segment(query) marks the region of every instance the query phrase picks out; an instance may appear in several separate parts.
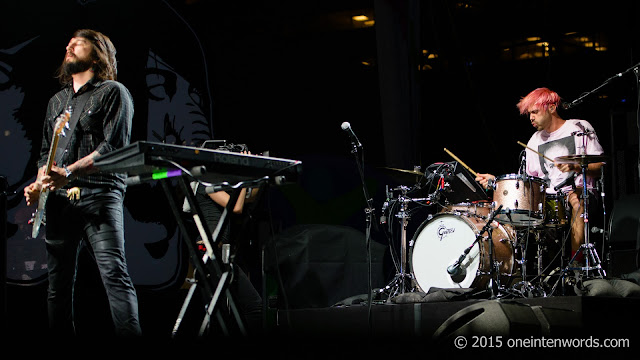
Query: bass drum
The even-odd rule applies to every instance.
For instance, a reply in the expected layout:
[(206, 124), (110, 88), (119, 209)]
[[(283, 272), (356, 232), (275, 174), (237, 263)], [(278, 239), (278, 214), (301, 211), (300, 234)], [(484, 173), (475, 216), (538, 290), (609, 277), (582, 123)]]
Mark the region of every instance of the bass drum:
[[(489, 252), (488, 233), (484, 233), (481, 241), (475, 243), (461, 263), (460, 270), (457, 274), (449, 274), (448, 270), (474, 242), (478, 233), (482, 230), (484, 223), (470, 220), (466, 217), (447, 213), (439, 213), (421, 224), (409, 245), (410, 249), (409, 257), (413, 277), (421, 291), (428, 293), (431, 288), (477, 288), (484, 287), (490, 279)], [(494, 222), (492, 226), (492, 231), (494, 258), (499, 265), (499, 269), (501, 282), (509, 281), (514, 271), (514, 253), (513, 242), (515, 238), (515, 231), (510, 227)]]

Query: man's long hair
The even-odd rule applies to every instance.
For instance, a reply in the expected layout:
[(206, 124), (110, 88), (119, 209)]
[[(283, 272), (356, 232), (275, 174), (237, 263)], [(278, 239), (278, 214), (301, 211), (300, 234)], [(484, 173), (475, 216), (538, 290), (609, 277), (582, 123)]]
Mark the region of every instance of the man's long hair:
[[(95, 61), (93, 68), (95, 78), (99, 80), (117, 80), (117, 70), (116, 51), (115, 47), (109, 38), (100, 32), (89, 29), (81, 29), (74, 32), (73, 37), (80, 37), (88, 39), (92, 45), (91, 58)], [(64, 59), (62, 65), (58, 68), (57, 77), (61, 84), (65, 85), (71, 83), (72, 79), (71, 75), (64, 72)]]

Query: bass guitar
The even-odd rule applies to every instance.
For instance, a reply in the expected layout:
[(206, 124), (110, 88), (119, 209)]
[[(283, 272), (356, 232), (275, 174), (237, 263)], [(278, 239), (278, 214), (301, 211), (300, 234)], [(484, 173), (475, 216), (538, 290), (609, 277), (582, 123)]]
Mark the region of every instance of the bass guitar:
[[(48, 157), (47, 163), (45, 168), (44, 175), (48, 175), (54, 162), (59, 139), (62, 136), (66, 136), (65, 129), (69, 129), (69, 122), (72, 112), (71, 107), (62, 113), (56, 120)], [(45, 207), (49, 192), (48, 188), (41, 187), (37, 208), (33, 215), (33, 217), (29, 222), (33, 224), (32, 233), (32, 238), (36, 238), (39, 232), (41, 225), (45, 223)]]

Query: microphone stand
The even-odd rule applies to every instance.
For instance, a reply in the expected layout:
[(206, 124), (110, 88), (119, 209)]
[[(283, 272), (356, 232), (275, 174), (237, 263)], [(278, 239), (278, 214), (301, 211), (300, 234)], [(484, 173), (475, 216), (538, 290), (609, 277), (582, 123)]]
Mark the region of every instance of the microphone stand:
[[(606, 85), (614, 79), (621, 77), (627, 73), (633, 71), (636, 77), (637, 86), (640, 86), (640, 63), (637, 63), (624, 71), (620, 73), (616, 74), (608, 79), (598, 87), (584, 94), (570, 103), (566, 103), (561, 106), (565, 109), (570, 109), (575, 106), (581, 103), (583, 99), (595, 92)], [(637, 108), (636, 114), (637, 118), (636, 125), (640, 128), (640, 112)], [(638, 108), (640, 108), (640, 90), (638, 90), (637, 103)], [(637, 162), (637, 170), (640, 175), (640, 157), (638, 157)]]
[(493, 244), (491, 224), (496, 216), (502, 209), (503, 205), (500, 205), (491, 215), (486, 223), (476, 237), (473, 243), (467, 248), (464, 251), (455, 263), (447, 269), (450, 275), (453, 275), (474, 246), (482, 239), (482, 235), (487, 232), (489, 236), (489, 252), (490, 274), (491, 279), (490, 281), (491, 299), (496, 299), (498, 292), (498, 283), (495, 270), (493, 252)]
[[(616, 75), (617, 76), (621, 76), (629, 71), (633, 71), (635, 75), (636, 79), (636, 87), (640, 86), (640, 63), (637, 63), (623, 72)], [(636, 102), (637, 100), (636, 107), (637, 105), (636, 112), (636, 125), (638, 128), (639, 133), (640, 131), (640, 88), (638, 88), (638, 92)], [(637, 169), (639, 175), (640, 173), (640, 155), (637, 160)], [(639, 144), (639, 148), (638, 150), (640, 154), (640, 141)]]
[(611, 252), (611, 245), (609, 236), (611, 228), (608, 232), (605, 225), (608, 224), (605, 198), (606, 194), (605, 191), (604, 174), (604, 170), (606, 165), (602, 165), (600, 170), (601, 172), (600, 178), (598, 182), (600, 190), (600, 199), (602, 207), (603, 215), (602, 223), (605, 230), (602, 234), (603, 238), (602, 244), (602, 248), (601, 252), (605, 258), (607, 271), (612, 271)]
[[(640, 88), (638, 88), (638, 95), (636, 100), (637, 102), (636, 115), (637, 119), (636, 120), (636, 124), (639, 128), (639, 133), (640, 131)], [(640, 63), (637, 64), (633, 66), (633, 71), (636, 77), (636, 87), (640, 86)], [(638, 174), (640, 174), (640, 155), (638, 158), (637, 166)], [(639, 143), (639, 154), (640, 152), (640, 141)]]
[(372, 284), (372, 259), (370, 242), (371, 244), (371, 227), (373, 223), (374, 213), (373, 200), (370, 196), (366, 184), (364, 174), (364, 154), (363, 152), (359, 158), (358, 154), (358, 150), (363, 148), (361, 144), (352, 138), (351, 142), (352, 148), (351, 152), (354, 156), (361, 180), (363, 188), (364, 195), (367, 205), (365, 209), (366, 221), (365, 242), (367, 255), (368, 277), (368, 299), (367, 297), (369, 325), (371, 324), (371, 309), (373, 293)]
[(638, 67), (640, 67), (640, 63), (639, 63), (629, 68), (623, 72), (616, 74), (604, 81), (601, 85), (590, 91), (585, 93), (576, 99), (569, 103), (565, 103), (562, 107), (566, 110), (566, 109), (570, 109), (579, 104), (588, 96), (596, 92), (603, 87), (615, 79), (621, 77), (627, 73), (633, 70), (638, 75)]

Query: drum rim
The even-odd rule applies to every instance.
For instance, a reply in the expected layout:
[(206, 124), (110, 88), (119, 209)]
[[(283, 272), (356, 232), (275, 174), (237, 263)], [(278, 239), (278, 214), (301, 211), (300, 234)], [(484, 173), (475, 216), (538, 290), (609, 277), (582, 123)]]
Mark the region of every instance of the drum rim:
[(542, 178), (526, 175), (520, 175), (516, 173), (509, 173), (511, 174), (506, 174), (499, 176), (496, 177), (496, 182), (502, 180), (509, 180), (526, 178), (528, 180), (533, 179), (534, 181), (543, 183), (546, 185), (547, 181)]
[(448, 203), (443, 206), (443, 208), (445, 208), (455, 206), (473, 206), (486, 207), (490, 207), (494, 206), (492, 201), (485, 200), (487, 201), (468, 202), (452, 203)]

